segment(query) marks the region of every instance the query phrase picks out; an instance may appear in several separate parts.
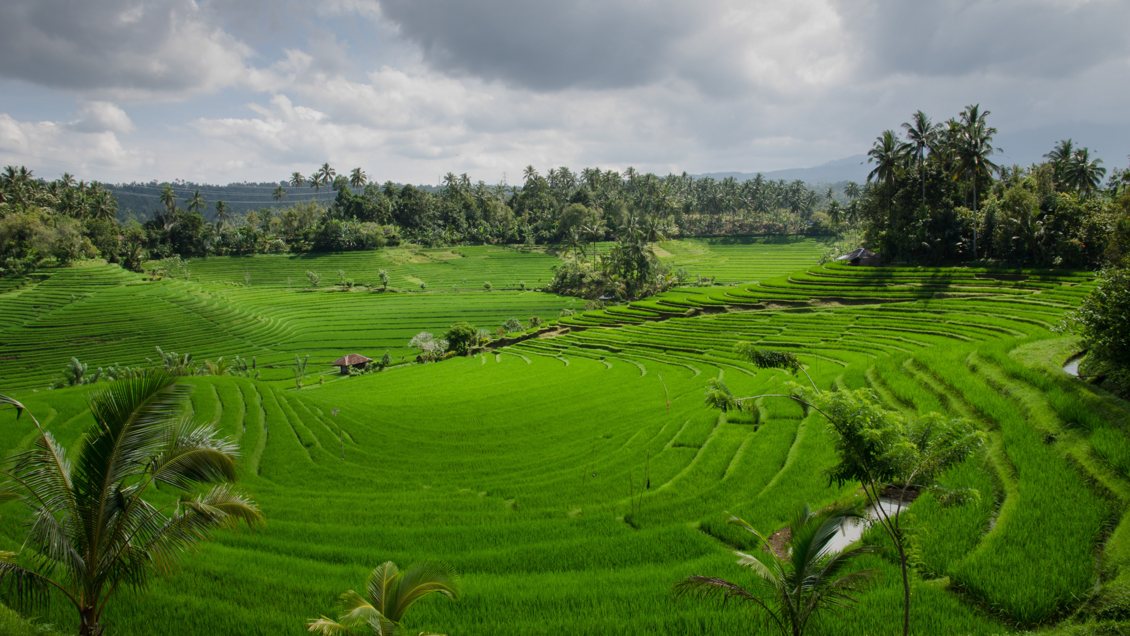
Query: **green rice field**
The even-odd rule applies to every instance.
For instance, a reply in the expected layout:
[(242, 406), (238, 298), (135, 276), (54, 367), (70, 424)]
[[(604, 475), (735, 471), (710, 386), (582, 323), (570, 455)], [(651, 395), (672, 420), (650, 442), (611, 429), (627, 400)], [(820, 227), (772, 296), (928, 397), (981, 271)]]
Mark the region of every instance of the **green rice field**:
[[(728, 542), (736, 538), (725, 520), (733, 513), (769, 533), (785, 525), (798, 504), (818, 507), (859, 498), (855, 487), (830, 485), (826, 472), (836, 459), (826, 422), (787, 400), (760, 399), (755, 416), (722, 417), (703, 403), (706, 381), (721, 375), (737, 395), (781, 392), (795, 379), (779, 370), (758, 370), (732, 352), (736, 340), (795, 353), (820, 387), (871, 387), (891, 409), (969, 417), (988, 434), (984, 449), (942, 476), (945, 486), (975, 488), (979, 496), (962, 505), (944, 505), (926, 493), (908, 510), (914, 568), (912, 621), (918, 634), (1000, 634), (1069, 626), (1081, 610), (1123, 620), (1130, 607), (1130, 406), (1065, 374), (1060, 367), (1077, 345), (1057, 327), (1092, 287), (1088, 272), (821, 265), (823, 243), (695, 240), (660, 243), (661, 258), (715, 285), (681, 288), (629, 304), (584, 312), (584, 301), (535, 291), (551, 279), (556, 255), (503, 247), (407, 248), (314, 257), (271, 255), (189, 261), (186, 276), (156, 280), (92, 262), (0, 288), (0, 391), (23, 400), (64, 444), (72, 445), (90, 421), (84, 406), (89, 387), (47, 390), (72, 355), (93, 366), (144, 363), (159, 347), (204, 358), (256, 357), (261, 377), (187, 377), (195, 417), (217, 423), (241, 444), (240, 487), (260, 504), (268, 522), (262, 529), (221, 531), (142, 592), (123, 590), (107, 611), (108, 634), (302, 634), (308, 619), (332, 612), (339, 593), (360, 586), (377, 563), (443, 560), (461, 572), (465, 594), (457, 603), (424, 600), (408, 616), (408, 633), (493, 634), (753, 634), (761, 624), (753, 607), (673, 598), (673, 585), (692, 573), (744, 580)], [(421, 330), (440, 333), (458, 319), (492, 331), (508, 319), (536, 316), (556, 324), (544, 334), (485, 353), (428, 364), (414, 364), (407, 340)], [(899, 566), (879, 551), (864, 560), (875, 574), (854, 607), (818, 618), (818, 634), (895, 634), (901, 631)], [(387, 350), (396, 364), (382, 372), (342, 378), (328, 362), (354, 350), (378, 359)], [(0, 549), (18, 548), (23, 530), (20, 507), (0, 506)], [(30, 442), (31, 428), (0, 410), (0, 447), (10, 451)], [(76, 621), (61, 604), (37, 618), (68, 632)], [(305, 387), (297, 390), (292, 371), (294, 356), (311, 356)], [(377, 291), (379, 269), (389, 272), (389, 291)], [(319, 288), (307, 285), (307, 270), (321, 274)], [(339, 269), (356, 286), (338, 289)]]

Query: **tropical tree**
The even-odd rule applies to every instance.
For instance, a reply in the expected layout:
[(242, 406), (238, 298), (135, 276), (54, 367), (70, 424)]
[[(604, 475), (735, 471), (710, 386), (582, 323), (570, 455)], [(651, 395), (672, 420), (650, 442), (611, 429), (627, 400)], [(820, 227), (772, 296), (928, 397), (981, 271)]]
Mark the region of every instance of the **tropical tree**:
[(282, 201), (286, 197), (287, 192), (283, 186), (279, 184), (274, 190), (272, 194), (273, 198), (276, 202)]
[[(242, 522), (257, 524), (263, 517), (255, 504), (229, 487), (236, 477), (237, 446), (210, 424), (197, 423), (180, 415), (188, 390), (167, 373), (152, 370), (132, 379), (117, 382), (92, 397), (89, 406), (96, 423), (81, 441), (74, 461), (35, 417), (27, 413), (36, 430), (34, 445), (11, 458), (4, 470), (4, 494), (23, 500), (33, 513), (29, 533), (19, 553), (0, 553), (0, 576), (20, 601), (45, 601), (53, 594), (63, 596), (79, 613), (79, 635), (92, 636), (103, 633), (101, 619), (110, 599), (122, 585), (144, 587), (153, 565), (165, 569), (187, 547), (202, 539), (214, 528)], [(182, 499), (170, 510), (163, 510), (146, 499), (158, 485), (190, 494), (201, 484), (216, 484), (208, 492)], [(0, 396), (0, 404), (11, 405), (22, 415), (27, 409), (11, 397)]]
[(897, 178), (897, 172), (906, 155), (906, 146), (898, 140), (896, 133), (892, 130), (886, 130), (876, 139), (872, 147), (867, 154), (869, 162), (875, 164), (874, 168), (870, 171), (867, 178), (868, 182), (876, 182), (883, 186), (889, 187), (893, 186)]
[(217, 227), (221, 228), (225, 226), (230, 217), (230, 213), (229, 208), (225, 202), (219, 199), (216, 204), (216, 215)]
[(1081, 196), (1086, 197), (1094, 193), (1099, 187), (1106, 173), (1106, 169), (1101, 167), (1102, 159), (1090, 159), (1089, 149), (1084, 147), (1074, 151), (1064, 167), (1064, 174), (1065, 184), (1078, 192)]
[[(977, 103), (966, 107), (961, 113), (958, 121), (951, 123), (954, 158), (954, 179), (967, 178), (971, 185), (973, 209), (975, 216), (979, 209), (979, 183), (992, 180), (992, 175), (1000, 168), (988, 158), (997, 150), (992, 144), (993, 137), (997, 132), (996, 128), (988, 126), (987, 118), (991, 111), (982, 111)], [(975, 221), (973, 239), (973, 257), (977, 258), (977, 224)]]
[(293, 171), (289, 182), (292, 187), (298, 188), (304, 186), (306, 182), (306, 177), (299, 172), (294, 172)]
[(418, 358), (423, 362), (435, 361), (439, 360), (448, 349), (448, 343), (446, 339), (440, 338), (436, 338), (431, 332), (420, 332), (410, 340), (409, 347), (416, 348), (419, 352)]
[[(898, 555), (903, 587), (903, 635), (909, 635), (911, 595), (906, 533), (902, 521), (901, 508), (913, 492), (932, 490), (945, 502), (958, 502), (977, 494), (969, 491), (947, 491), (936, 483), (943, 471), (968, 457), (984, 440), (984, 435), (965, 419), (947, 419), (935, 411), (919, 418), (883, 409), (873, 393), (866, 389), (822, 392), (814, 390), (796, 390), (790, 397), (808, 408), (816, 410), (830, 422), (835, 436), (835, 447), (839, 460), (829, 476), (838, 483), (859, 482), (877, 517), (876, 522), (890, 538)], [(895, 506), (892, 512), (882, 505), (883, 492), (889, 490), (895, 491)]]
[(349, 183), (353, 188), (363, 188), (367, 182), (367, 175), (360, 167), (356, 167), (350, 172)]
[(326, 162), (315, 172), (314, 177), (322, 187), (333, 183), (337, 173), (335, 169), (331, 167), (329, 163)]
[(1130, 268), (1124, 267), (1107, 269), (1100, 275), (1098, 283), (1081, 305), (1070, 317), (1070, 322), (1080, 331), (1088, 351), (1087, 366), (1089, 371), (1096, 374), (1106, 373), (1108, 385), (1125, 395), (1130, 395)]
[(905, 130), (910, 146), (910, 153), (915, 159), (918, 169), (922, 192), (922, 200), (924, 204), (926, 197), (925, 190), (924, 162), (927, 151), (933, 148), (935, 141), (935, 128), (926, 114), (919, 110), (914, 113), (910, 122), (905, 122), (901, 125)]
[(1068, 138), (1057, 142), (1053, 149), (1043, 156), (1052, 164), (1057, 185), (1064, 185), (1067, 181), (1067, 169), (1075, 152), (1074, 144), (1072, 139)]
[(190, 212), (196, 212), (198, 213), (205, 207), (206, 203), (199, 190), (195, 190), (192, 196), (187, 199), (186, 200), (187, 207)]
[(419, 600), (433, 594), (445, 596), (452, 600), (457, 600), (460, 593), (460, 579), (451, 567), (445, 564), (433, 562), (424, 562), (413, 565), (401, 572), (393, 561), (387, 561), (373, 570), (367, 582), (365, 596), (351, 589), (340, 596), (340, 615), (336, 620), (323, 616), (308, 622), (308, 631), (328, 636), (355, 633), (368, 633), (383, 636), (394, 636), (402, 630), (402, 622), (407, 611)]
[(850, 562), (868, 550), (858, 545), (839, 552), (832, 550), (829, 545), (845, 520), (857, 516), (845, 510), (835, 508), (814, 513), (805, 506), (795, 513), (789, 527), (788, 548), (783, 555), (777, 553), (769, 539), (741, 518), (733, 517), (730, 521), (754, 536), (759, 551), (749, 553), (737, 552), (739, 563), (754, 572), (753, 585), (749, 587), (720, 578), (705, 576), (690, 576), (676, 586), (676, 594), (741, 600), (753, 603), (763, 610), (770, 624), (786, 635), (799, 636), (804, 634), (812, 618), (823, 609), (835, 610), (842, 608), (854, 601), (852, 594), (870, 576), (868, 571), (849, 571)]
[(171, 216), (175, 215), (176, 209), (176, 201), (175, 194), (170, 184), (165, 184), (160, 195), (160, 201), (165, 207), (167, 214)]

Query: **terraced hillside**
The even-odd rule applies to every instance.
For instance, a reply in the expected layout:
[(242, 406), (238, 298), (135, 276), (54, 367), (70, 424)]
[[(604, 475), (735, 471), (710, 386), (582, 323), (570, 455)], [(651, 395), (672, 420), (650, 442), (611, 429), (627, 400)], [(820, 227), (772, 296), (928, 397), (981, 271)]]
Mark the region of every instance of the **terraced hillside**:
[[(0, 289), (0, 374), (5, 388), (44, 388), (61, 377), (63, 367), (73, 355), (94, 369), (115, 364), (136, 365), (157, 357), (156, 347), (209, 359), (256, 358), (263, 380), (291, 380), (295, 356), (309, 356), (312, 374), (335, 372), (328, 363), (351, 350), (377, 358), (387, 352), (398, 362), (416, 355), (407, 342), (422, 329), (440, 333), (460, 319), (492, 332), (512, 317), (526, 323), (533, 315), (550, 322), (564, 309), (579, 309), (583, 301), (533, 291), (548, 282), (559, 259), (541, 250), (491, 246), (470, 246), (450, 249), (404, 248), (314, 256), (268, 255), (193, 260), (174, 271), (175, 277), (155, 281), (108, 265), (94, 263), (46, 272), (31, 280), (4, 282)], [(733, 261), (752, 279), (781, 269), (783, 261), (764, 258), (764, 245), (755, 241), (746, 255)], [(698, 241), (685, 249), (701, 262), (715, 264), (729, 260), (732, 250), (728, 244)], [(795, 240), (784, 245), (790, 270), (795, 260), (815, 261), (824, 248), (813, 240)], [(319, 287), (310, 287), (306, 271), (319, 273)], [(386, 291), (378, 275), (384, 269), (390, 283)], [(355, 286), (344, 292), (341, 277)]]
[[(721, 417), (702, 403), (706, 380), (721, 374), (737, 394), (773, 393), (794, 379), (782, 372), (756, 370), (733, 355), (737, 339), (797, 353), (819, 386), (872, 387), (890, 407), (914, 411), (940, 410), (974, 419), (990, 434), (987, 449), (945, 475), (947, 486), (976, 488), (981, 496), (962, 506), (943, 506), (926, 493), (911, 508), (916, 563), (914, 623), (926, 632), (988, 634), (1057, 623), (1081, 607), (1125, 613), (1130, 554), (1128, 406), (1079, 383), (1059, 370), (1073, 343), (1052, 330), (1090, 287), (1086, 274), (962, 269), (878, 269), (810, 265), (783, 279), (749, 269), (751, 284), (680, 289), (636, 304), (562, 318), (566, 330), (474, 357), (406, 367), (295, 390), (284, 383), (225, 377), (191, 378), (195, 415), (218, 422), (242, 443), (242, 487), (260, 502), (269, 521), (266, 529), (224, 533), (143, 595), (124, 594), (110, 610), (110, 628), (118, 634), (145, 634), (169, 625), (184, 633), (303, 633), (303, 620), (331, 611), (338, 593), (358, 586), (375, 563), (443, 559), (463, 573), (466, 596), (457, 603), (426, 602), (413, 611), (409, 628), (454, 633), (747, 633), (757, 618), (748, 608), (672, 600), (672, 585), (689, 573), (743, 577), (723, 539), (734, 539), (723, 519), (735, 512), (766, 531), (779, 528), (800, 502), (818, 506), (856, 496), (851, 486), (831, 487), (824, 473), (834, 459), (826, 423), (785, 400), (762, 399), (754, 415)], [(487, 304), (534, 294), (467, 291), (408, 295), (286, 291), (274, 273), (276, 295), (256, 287), (206, 277), (204, 265), (190, 265), (194, 280), (159, 285), (130, 281), (125, 287), (200, 290), (202, 307), (270, 317), (244, 332), (226, 331), (227, 314), (215, 313), (213, 335), (221, 343), (285, 347), (318, 330), (301, 324), (325, 319), (325, 342), (352, 328), (363, 338), (362, 316), (392, 299), (434, 298), (436, 313), (415, 324), (445, 320), (472, 305), (506, 316)], [(826, 634), (897, 633), (899, 622), (897, 567), (878, 554), (866, 562), (876, 575), (858, 605), (815, 626)], [(84, 424), (82, 389), (20, 394), (65, 442), (73, 442)], [(35, 310), (12, 304), (11, 314), (30, 318), (0, 334), (23, 333), (72, 302)], [(0, 445), (9, 448), (28, 442), (26, 427), (0, 412)], [(21, 531), (9, 507), (0, 508), (0, 547), (18, 544)]]

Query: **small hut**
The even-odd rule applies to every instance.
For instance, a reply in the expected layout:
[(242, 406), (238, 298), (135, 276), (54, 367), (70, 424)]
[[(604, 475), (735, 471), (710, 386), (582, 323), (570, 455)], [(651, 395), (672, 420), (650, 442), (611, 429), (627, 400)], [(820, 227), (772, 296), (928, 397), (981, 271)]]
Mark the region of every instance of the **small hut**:
[(335, 366), (339, 366), (341, 375), (348, 375), (351, 368), (365, 369), (372, 360), (360, 354), (352, 353), (341, 357), (332, 363)]
[(875, 253), (865, 248), (861, 247), (847, 254), (840, 256), (835, 259), (838, 262), (845, 262), (850, 265), (875, 266), (880, 265), (880, 257)]

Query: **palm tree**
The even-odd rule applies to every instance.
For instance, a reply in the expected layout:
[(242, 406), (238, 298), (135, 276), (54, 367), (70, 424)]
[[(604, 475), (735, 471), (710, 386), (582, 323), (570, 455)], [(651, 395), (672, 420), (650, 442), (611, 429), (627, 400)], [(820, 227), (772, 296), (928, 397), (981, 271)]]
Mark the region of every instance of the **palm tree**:
[(960, 115), (960, 121), (956, 123), (955, 136), (956, 145), (954, 149), (956, 160), (954, 178), (968, 177), (972, 182), (973, 209), (975, 216), (973, 227), (973, 257), (977, 258), (977, 222), (976, 215), (979, 210), (978, 185), (980, 181), (991, 178), (999, 167), (988, 158), (996, 150), (990, 142), (998, 130), (987, 125), (987, 117), (991, 111), (981, 111), (978, 104), (966, 106)]
[(316, 171), (311, 174), (308, 180), (310, 187), (314, 188), (316, 192), (319, 191), (322, 186), (320, 172)]
[(1060, 140), (1050, 152), (1044, 155), (1052, 164), (1055, 177), (1060, 186), (1065, 185), (1067, 181), (1067, 168), (1075, 152), (1074, 144), (1072, 139), (1069, 138)]
[(89, 201), (89, 213), (93, 218), (101, 220), (109, 220), (115, 218), (117, 211), (117, 202), (112, 193), (99, 183), (95, 182), (91, 184), (87, 197)]
[(165, 207), (168, 215), (173, 216), (176, 210), (176, 201), (174, 192), (171, 185), (165, 184), (160, 195), (160, 201)]
[(272, 194), (274, 201), (278, 202), (285, 198), (287, 192), (283, 186), (279, 184), (274, 190)]
[(935, 128), (926, 114), (919, 109), (913, 114), (911, 122), (905, 122), (901, 125), (905, 130), (911, 149), (911, 154), (916, 158), (922, 190), (922, 201), (925, 202), (924, 160), (927, 151), (932, 149), (935, 142)]
[(991, 142), (998, 129), (987, 125), (987, 117), (991, 111), (981, 111), (977, 104), (968, 106), (962, 112), (958, 123), (955, 153), (957, 162), (955, 178), (969, 177), (972, 183), (972, 188), (974, 211), (979, 210), (978, 185), (979, 181), (990, 177), (1000, 168), (988, 158), (997, 150)]
[(872, 148), (867, 153), (869, 162), (876, 164), (867, 177), (868, 182), (875, 181), (885, 186), (893, 186), (897, 177), (897, 171), (906, 154), (906, 146), (898, 140), (896, 133), (892, 130), (886, 130), (875, 141)]
[(300, 172), (293, 172), (290, 179), (290, 185), (297, 188), (301, 187), (305, 185), (306, 179)]
[(355, 188), (363, 188), (367, 182), (367, 176), (361, 167), (356, 167), (350, 172), (349, 185)]
[(226, 203), (219, 199), (216, 204), (216, 213), (217, 227), (222, 228), (229, 219), (229, 209)]
[(746, 522), (735, 517), (730, 520), (753, 535), (761, 549), (756, 554), (738, 553), (738, 563), (751, 569), (755, 575), (753, 588), (748, 588), (721, 578), (702, 576), (691, 576), (675, 586), (678, 595), (720, 596), (724, 599), (734, 598), (754, 603), (767, 613), (770, 620), (783, 634), (802, 635), (812, 617), (822, 609), (839, 609), (854, 601), (852, 594), (870, 573), (864, 571), (844, 572), (851, 561), (868, 550), (858, 546), (839, 552), (832, 551), (829, 546), (845, 519), (856, 515), (837, 509), (814, 513), (805, 506), (795, 514), (789, 528), (789, 548), (786, 554), (778, 556), (769, 540)]
[[(204, 537), (210, 529), (243, 521), (253, 525), (263, 519), (255, 503), (232, 490), (228, 483), (236, 479), (236, 443), (220, 436), (213, 424), (198, 424), (179, 415), (188, 390), (165, 372), (150, 372), (136, 378), (117, 382), (92, 397), (89, 407), (96, 423), (85, 435), (74, 462), (38, 420), (29, 414), (37, 433), (32, 447), (15, 455), (4, 470), (6, 490), (21, 498), (32, 511), (33, 521), (20, 553), (0, 553), (0, 579), (8, 579), (11, 590), (27, 601), (45, 600), (52, 589), (73, 605), (80, 617), (79, 635), (92, 636), (102, 634), (101, 616), (119, 586), (143, 587), (153, 565), (165, 567), (186, 548)], [(181, 500), (172, 511), (163, 511), (144, 498), (159, 485), (189, 493), (197, 484), (218, 483), (206, 493)], [(0, 404), (12, 405), (22, 415), (26, 407), (11, 398), (0, 395)]]
[(395, 563), (387, 561), (373, 570), (367, 583), (365, 597), (351, 589), (340, 596), (341, 613), (336, 621), (325, 616), (312, 620), (308, 624), (308, 631), (328, 636), (350, 633), (358, 629), (382, 636), (392, 636), (400, 630), (404, 616), (415, 602), (431, 594), (440, 594), (457, 601), (460, 591), (459, 577), (451, 567), (441, 563), (429, 562), (418, 563), (401, 572)]
[(199, 212), (206, 206), (206, 202), (198, 190), (195, 190), (193, 194), (190, 198), (186, 199), (187, 207), (190, 212)]
[(328, 162), (325, 162), (315, 173), (321, 185), (325, 186), (333, 183), (336, 175), (336, 170), (332, 168)]
[(1099, 186), (1106, 171), (1101, 165), (1102, 159), (1090, 159), (1088, 148), (1083, 147), (1073, 152), (1070, 156), (1064, 168), (1066, 184), (1074, 189), (1084, 197), (1091, 195)]

